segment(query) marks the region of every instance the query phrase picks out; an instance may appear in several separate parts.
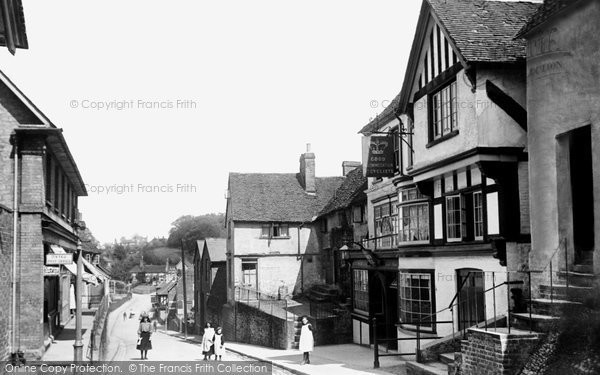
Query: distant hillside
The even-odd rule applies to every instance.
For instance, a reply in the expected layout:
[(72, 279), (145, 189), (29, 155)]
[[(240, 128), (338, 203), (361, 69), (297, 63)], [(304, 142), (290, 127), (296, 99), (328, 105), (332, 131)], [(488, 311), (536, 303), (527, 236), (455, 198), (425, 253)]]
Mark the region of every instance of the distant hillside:
[(179, 262), (181, 258), (181, 250), (176, 248), (164, 247), (158, 247), (151, 249), (147, 249), (143, 251), (144, 263), (147, 264), (164, 265), (169, 258), (170, 264), (175, 264)]

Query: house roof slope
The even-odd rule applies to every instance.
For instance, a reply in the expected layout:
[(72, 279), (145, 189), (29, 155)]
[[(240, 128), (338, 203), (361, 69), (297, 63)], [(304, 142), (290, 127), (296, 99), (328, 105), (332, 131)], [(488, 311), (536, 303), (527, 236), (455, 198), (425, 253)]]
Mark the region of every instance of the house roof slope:
[(339, 188), (335, 191), (334, 195), (324, 208), (320, 212), (319, 216), (323, 216), (340, 209), (344, 209), (348, 207), (353, 203), (361, 199), (362, 198), (367, 198), (364, 192), (367, 188), (367, 179), (363, 175), (363, 170), (361, 165), (348, 173), (344, 181)]
[(316, 177), (316, 195), (307, 194), (300, 182), (299, 174), (257, 173), (229, 173), (229, 180), (231, 218), (235, 221), (264, 222), (309, 222), (318, 214), (331, 198), (344, 179), (343, 177)]

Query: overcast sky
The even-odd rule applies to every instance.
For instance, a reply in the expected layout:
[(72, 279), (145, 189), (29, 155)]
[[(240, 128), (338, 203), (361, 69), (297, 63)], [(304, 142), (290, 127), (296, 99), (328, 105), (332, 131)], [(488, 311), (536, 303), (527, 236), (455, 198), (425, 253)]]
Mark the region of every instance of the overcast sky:
[[(400, 91), (421, 2), (417, 0), (363, 1), (282, 1), (114, 0), (72, 1), (23, 0), (30, 50), (18, 50), (16, 57), (0, 50), (0, 68), (63, 132), (90, 194), (79, 199), (84, 220), (99, 240), (106, 242), (136, 233), (152, 237), (167, 235), (171, 223), (180, 215), (224, 212), (228, 172), (297, 172), (299, 156), (310, 142), (315, 153), (317, 177), (340, 175), (343, 160), (361, 160), (360, 137), (356, 133)], [(161, 188), (163, 192), (146, 192), (149, 185)], [(112, 192), (100, 192), (112, 185)], [(114, 191), (119, 186), (126, 191)]]

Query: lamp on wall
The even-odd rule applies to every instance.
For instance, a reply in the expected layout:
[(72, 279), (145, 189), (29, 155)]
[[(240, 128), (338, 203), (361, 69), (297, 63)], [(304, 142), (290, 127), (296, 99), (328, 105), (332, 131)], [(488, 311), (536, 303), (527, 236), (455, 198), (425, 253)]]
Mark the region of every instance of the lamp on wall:
[(354, 245), (355, 244), (359, 246), (361, 251), (363, 255), (366, 259), (369, 266), (376, 266), (383, 265), (383, 260), (381, 259), (370, 249), (365, 248), (361, 243), (352, 241), (350, 241), (345, 243), (340, 249), (342, 256), (343, 260), (345, 256), (346, 261), (349, 261), (351, 248), (348, 247), (348, 244)]

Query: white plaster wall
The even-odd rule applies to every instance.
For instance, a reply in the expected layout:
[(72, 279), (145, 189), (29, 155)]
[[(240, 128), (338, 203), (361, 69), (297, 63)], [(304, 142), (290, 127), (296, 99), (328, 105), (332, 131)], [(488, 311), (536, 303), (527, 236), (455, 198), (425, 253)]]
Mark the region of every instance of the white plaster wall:
[[(490, 255), (484, 256), (463, 256), (428, 258), (399, 258), (399, 269), (419, 269), (434, 270), (435, 300), (436, 312), (447, 308), (457, 291), (457, 285), (456, 270), (466, 268), (473, 268), (482, 270), (486, 272), (484, 280), (484, 290), (491, 288), (493, 284), (492, 272), (494, 272), (496, 285), (506, 282), (506, 268), (501, 266), (498, 261)], [(508, 305), (506, 285), (496, 288), (496, 315), (506, 315)], [(458, 330), (458, 312), (456, 307), (453, 313), (448, 309), (436, 315), (436, 321), (447, 321), (454, 320), (456, 330)], [(491, 291), (485, 294), (486, 319), (491, 319), (494, 315), (494, 297)], [(452, 324), (438, 324), (437, 329), (437, 335), (442, 337), (452, 335)], [(414, 351), (416, 342), (412, 340), (399, 341), (400, 350), (404, 352)], [(398, 337), (415, 337), (416, 333), (404, 330), (398, 328)], [(424, 340), (422, 346), (428, 341)]]
[[(585, 125), (592, 125), (594, 182), (595, 198), (600, 197), (600, 152), (599, 148), (600, 108), (600, 69), (598, 63), (600, 59), (600, 38), (592, 37), (600, 34), (600, 4), (596, 2), (586, 2), (583, 6), (545, 25), (544, 29), (528, 36), (528, 51), (527, 74), (528, 86), (527, 97), (528, 119), (528, 136), (532, 249), (530, 260), (531, 264), (546, 264), (552, 251), (559, 245), (559, 220), (565, 220), (566, 213), (559, 218), (557, 190), (557, 135)], [(595, 199), (594, 203), (597, 249), (600, 244), (600, 199)], [(596, 272), (600, 272), (600, 253), (596, 250), (594, 262)]]

